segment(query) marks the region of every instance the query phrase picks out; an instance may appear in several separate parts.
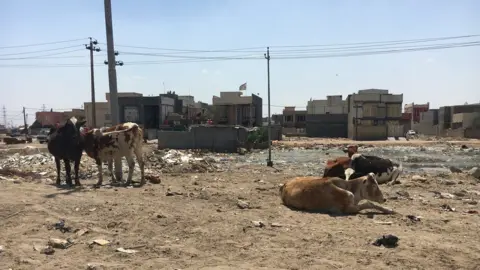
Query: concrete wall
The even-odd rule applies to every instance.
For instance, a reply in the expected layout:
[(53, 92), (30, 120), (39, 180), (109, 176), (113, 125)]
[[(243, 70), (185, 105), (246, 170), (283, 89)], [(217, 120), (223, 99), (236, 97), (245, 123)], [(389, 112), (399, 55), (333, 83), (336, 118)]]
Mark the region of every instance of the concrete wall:
[(467, 128), (466, 130), (465, 128), (464, 134), (465, 138), (471, 138), (480, 139), (480, 129), (476, 128), (478, 129), (471, 128)]
[(459, 113), (453, 114), (452, 119), (452, 123), (461, 123), (461, 126), (464, 128), (468, 128), (472, 127), (472, 126), (476, 120), (480, 118), (480, 112), (474, 112), (470, 113)]
[(236, 152), (237, 148), (245, 144), (247, 137), (247, 130), (243, 128), (215, 126), (213, 127), (200, 126), (196, 127), (192, 127), (190, 131), (180, 132), (182, 131), (158, 131), (158, 148), (161, 149), (167, 148), (176, 149), (208, 149), (217, 152)]
[(306, 132), (308, 137), (313, 137), (336, 138), (344, 138), (348, 136), (348, 114), (331, 114), (327, 115), (313, 114), (307, 114), (306, 121)]

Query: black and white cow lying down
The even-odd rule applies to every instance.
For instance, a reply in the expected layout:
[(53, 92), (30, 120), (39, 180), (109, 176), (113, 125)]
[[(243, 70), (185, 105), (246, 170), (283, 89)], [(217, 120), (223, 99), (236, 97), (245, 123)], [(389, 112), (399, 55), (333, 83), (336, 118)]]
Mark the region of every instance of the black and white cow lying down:
[(402, 165), (391, 161), (390, 159), (381, 158), (376, 156), (372, 156), (355, 153), (350, 157), (350, 163), (348, 167), (345, 171), (345, 180), (353, 179), (367, 175), (369, 173), (374, 173), (379, 184), (389, 183), (393, 183), (400, 175), (403, 170)]

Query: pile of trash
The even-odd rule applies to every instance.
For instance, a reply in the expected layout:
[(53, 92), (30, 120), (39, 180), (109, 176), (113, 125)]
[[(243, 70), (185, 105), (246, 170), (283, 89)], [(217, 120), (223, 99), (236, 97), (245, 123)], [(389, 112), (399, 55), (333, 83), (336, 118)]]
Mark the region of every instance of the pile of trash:
[(190, 151), (172, 150), (167, 151), (157, 150), (146, 156), (146, 166), (152, 170), (159, 171), (163, 173), (180, 173), (193, 172), (197, 173), (214, 172), (222, 171), (218, 165), (218, 161), (215, 158)]
[[(217, 172), (222, 170), (218, 163), (222, 161), (209, 156), (191, 151), (185, 151), (173, 150), (165, 151), (155, 150), (144, 155), (146, 170), (155, 174), (162, 173), (194, 173)], [(11, 178), (14, 174), (21, 178), (23, 177), (19, 174), (13, 172), (20, 172), (29, 173), (34, 179), (43, 178), (54, 180), (56, 178), (56, 168), (53, 156), (49, 153), (39, 153), (23, 155), (19, 152), (4, 158), (0, 158), (0, 175)], [(85, 156), (81, 160), (79, 175), (79, 179), (89, 179), (98, 175), (97, 167), (93, 159)], [(124, 173), (128, 173), (128, 165), (125, 159), (122, 159), (122, 168)], [(135, 165), (135, 174), (139, 173), (139, 167)], [(64, 165), (62, 160), (61, 166), (62, 174), (64, 170)], [(107, 173), (107, 166), (104, 166), (104, 173)], [(72, 164), (72, 177), (73, 175), (73, 162)]]

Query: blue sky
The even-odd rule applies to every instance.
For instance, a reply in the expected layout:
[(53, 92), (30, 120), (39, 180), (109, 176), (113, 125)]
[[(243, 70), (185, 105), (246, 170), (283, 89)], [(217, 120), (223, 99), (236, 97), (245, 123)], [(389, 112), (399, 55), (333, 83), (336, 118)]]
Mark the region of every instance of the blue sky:
[[(251, 60), (207, 61), (183, 63), (158, 63), (172, 58), (148, 55), (130, 55), (126, 53), (166, 53), (162, 51), (123, 47), (121, 45), (192, 50), (215, 50), (252, 47), (369, 42), (480, 34), (480, 1), (414, 0), (390, 1), (262, 0), (231, 1), (227, 0), (180, 0), (176, 1), (145, 0), (141, 1), (113, 1), (114, 38), (117, 50), (121, 53), (117, 58), (126, 64), (117, 68), (118, 91), (140, 92), (146, 95), (163, 93), (163, 85), (181, 94), (192, 94), (198, 100), (211, 103), (212, 95), (218, 95), (220, 91), (234, 91), (244, 82), (248, 83), (248, 93), (259, 93), (267, 104), (266, 60)], [(404, 102), (429, 103), (434, 107), (452, 104), (474, 103), (480, 101), (480, 47), (469, 47), (444, 50), (337, 58), (297, 59), (276, 59), (272, 47), (271, 75), (272, 113), (280, 112), (284, 105), (304, 107), (310, 98), (324, 99), (326, 95), (341, 94), (345, 96), (363, 88), (380, 88), (404, 94)], [(86, 38), (82, 41), (36, 47), (0, 49), (0, 59), (49, 54), (57, 51), (20, 55), (10, 54), (59, 48), (86, 43), (89, 35), (105, 44), (105, 30), (103, 1), (20, 0), (16, 1), (2, 1), (0, 11), (0, 27), (0, 47)], [(6, 105), (8, 118), (19, 124), (21, 119), (18, 115), (22, 107), (41, 108), (44, 103), (47, 108), (61, 109), (77, 108), (90, 99), (90, 77), (88, 51), (84, 49), (57, 57), (75, 56), (71, 58), (0, 60), (0, 106)], [(95, 66), (97, 100), (104, 100), (108, 87), (107, 66)], [(99, 45), (105, 51), (95, 54), (95, 62), (102, 63), (106, 58), (106, 44)], [(221, 56), (247, 55), (243, 53), (226, 52)], [(127, 64), (142, 61), (158, 61), (154, 64)], [(248, 55), (263, 56), (259, 48)], [(61, 64), (74, 64), (76, 67), (57, 67)], [(29, 123), (33, 121), (34, 110), (30, 110)], [(11, 65), (35, 65), (35, 67), (15, 67)], [(479, 37), (468, 41), (480, 41)], [(268, 109), (264, 105), (264, 116)]]

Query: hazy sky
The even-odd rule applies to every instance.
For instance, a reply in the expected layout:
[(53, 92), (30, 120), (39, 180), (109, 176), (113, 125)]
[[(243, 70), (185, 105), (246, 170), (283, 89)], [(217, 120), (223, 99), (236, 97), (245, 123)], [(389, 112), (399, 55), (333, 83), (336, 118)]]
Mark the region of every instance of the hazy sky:
[[(163, 86), (180, 94), (192, 94), (198, 100), (211, 103), (213, 95), (218, 95), (220, 91), (235, 91), (244, 82), (248, 83), (248, 93), (258, 93), (267, 104), (266, 60), (261, 49), (211, 54), (132, 48), (120, 46), (136, 46), (190, 50), (211, 50), (290, 45), (311, 45), (386, 41), (480, 34), (480, 1), (415, 0), (339, 1), (313, 0), (247, 0), (241, 1), (219, 0), (172, 0), (112, 1), (115, 47), (121, 54), (116, 58), (126, 64), (117, 68), (119, 92), (140, 92), (146, 95), (156, 95), (164, 91)], [(22, 106), (29, 108), (29, 123), (33, 121), (34, 109), (43, 107), (58, 109), (78, 108), (86, 101), (90, 101), (90, 76), (88, 52), (83, 46), (90, 35), (102, 43), (106, 43), (103, 1), (57, 0), (18, 0), (0, 2), (0, 106), (6, 105), (8, 119), (20, 124)], [(283, 54), (279, 51), (293, 48), (272, 48), (271, 75), (272, 113), (280, 112), (284, 105), (304, 107), (309, 99), (324, 99), (326, 95), (341, 94), (345, 96), (363, 88), (380, 88), (404, 94), (404, 103), (419, 103), (430, 102), (433, 107), (456, 104), (480, 102), (480, 46), (442, 50), (335, 58), (291, 59), (274, 59)], [(103, 101), (108, 88), (108, 67), (102, 64), (106, 57), (106, 44), (99, 44), (104, 51), (95, 54), (95, 62), (101, 64), (95, 67), (97, 100)], [(256, 57), (260, 59), (217, 61), (198, 60), (185, 62), (188, 57), (223, 56), (238, 56)], [(75, 39), (85, 39), (71, 42), (31, 47), (3, 48), (9, 46), (34, 44)], [(321, 47), (294, 48), (288, 55), (306, 54), (303, 50)], [(24, 58), (41, 55), (48, 58), (4, 60), (8, 58)], [(452, 40), (448, 42), (480, 41), (479, 37), (466, 40)], [(179, 57), (185, 57), (178, 63), (171, 63)], [(313, 52), (305, 55), (318, 55), (324, 52)], [(268, 109), (264, 105), (264, 116)]]

